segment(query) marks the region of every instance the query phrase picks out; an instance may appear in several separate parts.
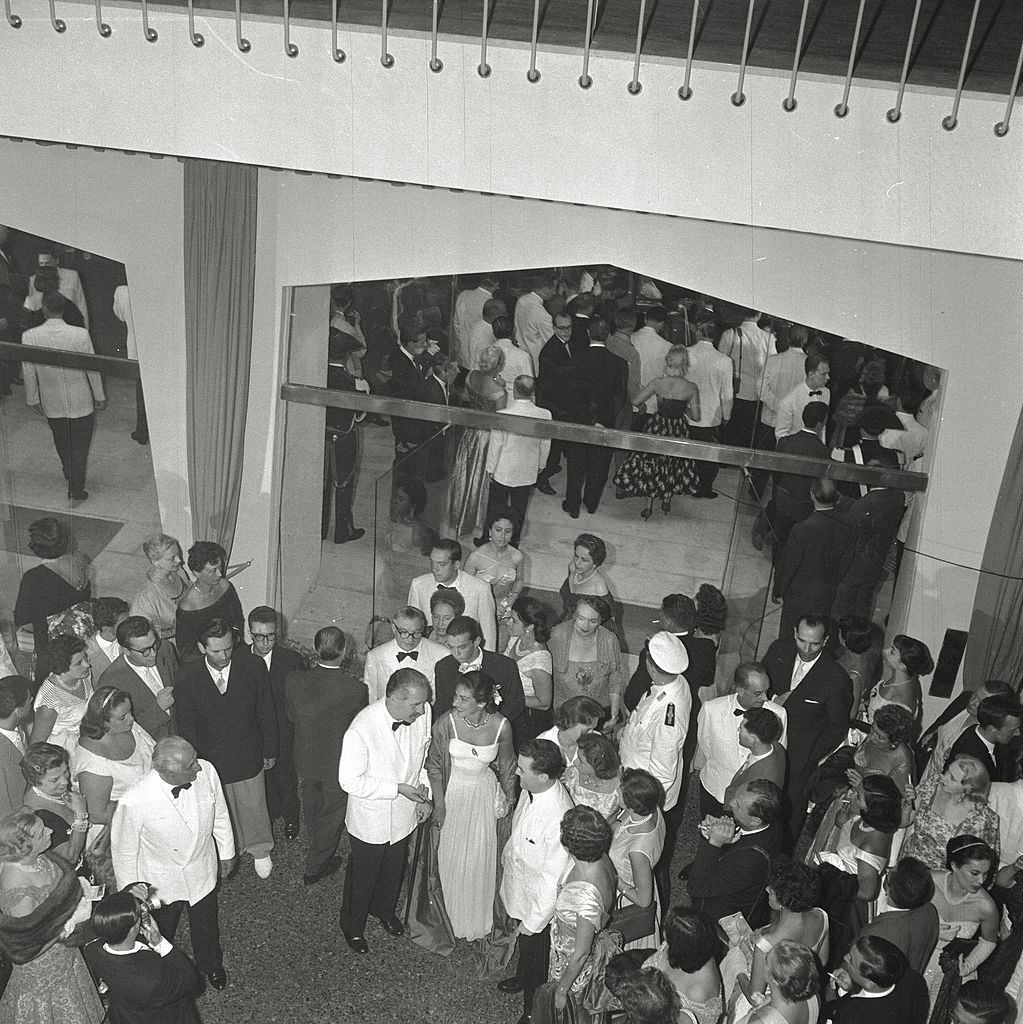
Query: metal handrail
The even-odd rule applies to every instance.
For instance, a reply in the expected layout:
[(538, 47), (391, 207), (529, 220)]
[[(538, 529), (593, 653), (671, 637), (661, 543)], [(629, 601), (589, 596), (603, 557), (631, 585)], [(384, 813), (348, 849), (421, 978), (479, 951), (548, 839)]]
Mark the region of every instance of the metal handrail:
[(139, 365), (137, 361), (122, 358), (10, 343), (0, 343), (0, 361), (5, 362), (31, 363), (57, 366), (68, 369), (79, 369), (101, 372), (108, 375), (133, 379), (140, 379)]
[(597, 445), (635, 452), (645, 452), (719, 463), (749, 469), (854, 482), (874, 486), (889, 486), (912, 492), (923, 492), (929, 483), (927, 474), (901, 470), (891, 470), (726, 445), (669, 438), (634, 432), (509, 415), (393, 398), (386, 398), (295, 383), (281, 384), (280, 395), (281, 400), (307, 405), (345, 409), (458, 426), (501, 431), (518, 435)]

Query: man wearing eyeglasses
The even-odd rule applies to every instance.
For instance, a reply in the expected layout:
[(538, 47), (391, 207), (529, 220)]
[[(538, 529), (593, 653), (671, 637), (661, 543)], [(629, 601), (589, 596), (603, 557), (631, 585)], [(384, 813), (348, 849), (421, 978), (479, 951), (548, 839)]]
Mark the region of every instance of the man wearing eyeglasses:
[(104, 685), (110, 685), (126, 692), (131, 696), (135, 720), (156, 741), (174, 733), (173, 717), (174, 697), (173, 683), (178, 666), (176, 650), (173, 644), (162, 642), (149, 619), (135, 614), (126, 618), (118, 624), (115, 635), (123, 653), (104, 671)]
[(303, 669), (305, 665), (301, 654), (293, 648), (280, 644), (280, 622), (277, 612), (269, 606), (258, 606), (249, 613), (248, 622), (252, 653), (263, 660), (268, 670), (278, 728), (279, 746), (277, 762), (265, 775), (267, 807), (271, 823), (281, 816), (285, 823), (285, 837), (289, 842), (297, 839), (300, 829), (300, 810), (298, 794), (298, 782), (293, 752), (293, 729), (287, 717), (285, 704), (287, 679), (290, 673)]
[(370, 703), (384, 697), (388, 680), (397, 669), (405, 667), (415, 668), (426, 677), (430, 685), (430, 701), (435, 697), (435, 668), (437, 663), (449, 654), (447, 647), (424, 636), (427, 624), (425, 615), (417, 608), (409, 606), (400, 610), (390, 622), (394, 639), (371, 649), (366, 656), (364, 679)]

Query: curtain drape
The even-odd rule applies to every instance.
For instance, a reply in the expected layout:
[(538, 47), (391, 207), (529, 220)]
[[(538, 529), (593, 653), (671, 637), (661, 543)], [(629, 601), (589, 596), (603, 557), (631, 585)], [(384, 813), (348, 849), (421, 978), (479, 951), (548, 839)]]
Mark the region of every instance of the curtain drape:
[(1001, 679), (1016, 687), (1023, 669), (1023, 566), (1023, 415), (1020, 417), (1008, 457), (985, 548), (970, 626), (964, 668), (965, 688), (974, 689), (986, 679)]
[(231, 552), (239, 505), (250, 366), (254, 290), (257, 201), (257, 167), (188, 159), (184, 168), (184, 257), (186, 310), (187, 450), (194, 539), (213, 540)]

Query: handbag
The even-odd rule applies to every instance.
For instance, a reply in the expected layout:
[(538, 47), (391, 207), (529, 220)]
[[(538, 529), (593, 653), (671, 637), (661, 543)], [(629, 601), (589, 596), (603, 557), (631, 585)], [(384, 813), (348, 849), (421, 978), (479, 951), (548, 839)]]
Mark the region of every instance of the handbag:
[(532, 1024), (583, 1024), (575, 995), (570, 990), (567, 995), (565, 1009), (558, 1010), (555, 1005), (555, 996), (558, 983), (554, 981), (548, 981), (536, 989), (532, 1006)]
[(656, 911), (656, 904), (653, 900), (648, 907), (640, 907), (627, 901), (623, 894), (619, 894), (616, 905), (607, 928), (620, 934), (624, 945), (652, 935), (655, 931)]

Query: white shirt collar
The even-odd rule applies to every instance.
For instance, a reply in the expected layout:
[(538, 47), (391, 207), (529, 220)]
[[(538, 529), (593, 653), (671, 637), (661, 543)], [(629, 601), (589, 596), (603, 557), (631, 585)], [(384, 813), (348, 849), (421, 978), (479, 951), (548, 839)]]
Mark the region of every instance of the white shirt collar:
[(894, 991), (895, 986), (894, 984), (881, 992), (868, 992), (862, 989), (858, 992), (852, 994), (852, 998), (876, 999), (885, 997), (889, 995)]
[(995, 744), (984, 737), (980, 730), (979, 723), (974, 730), (977, 736), (985, 746), (989, 753), (993, 757), (995, 753)]
[(136, 940), (132, 949), (125, 950), (113, 948), (108, 944), (104, 943), (102, 948), (107, 952), (113, 955), (120, 956), (125, 956), (132, 955), (137, 952), (150, 949), (150, 947), (141, 942)]
[(481, 648), (477, 656), (477, 657), (470, 662), (459, 664), (459, 673), (466, 673), (472, 671), (477, 671), (481, 670), (483, 657), (483, 651)]

